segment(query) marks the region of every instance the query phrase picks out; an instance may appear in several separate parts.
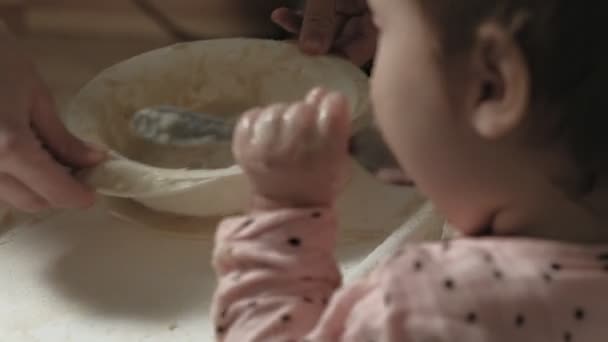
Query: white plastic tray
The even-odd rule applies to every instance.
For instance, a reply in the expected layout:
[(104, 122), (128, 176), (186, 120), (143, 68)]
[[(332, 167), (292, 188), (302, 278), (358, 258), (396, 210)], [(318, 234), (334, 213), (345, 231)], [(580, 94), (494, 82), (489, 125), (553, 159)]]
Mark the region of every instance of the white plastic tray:
[[(212, 246), (213, 229), (201, 229), (195, 234), (177, 234), (115, 219), (101, 203), (90, 211), (55, 214), (45, 219), (0, 229), (0, 341), (4, 342), (133, 341), (197, 341), (212, 341), (212, 330), (208, 318), (209, 301), (216, 281), (209, 263)], [(441, 233), (442, 223), (419, 197), (402, 189), (391, 189), (356, 180), (346, 192), (340, 206), (344, 216), (342, 236), (338, 254), (348, 280), (360, 275), (400, 245), (403, 240), (438, 238)], [(356, 212), (344, 213), (347, 208), (359, 208)]]

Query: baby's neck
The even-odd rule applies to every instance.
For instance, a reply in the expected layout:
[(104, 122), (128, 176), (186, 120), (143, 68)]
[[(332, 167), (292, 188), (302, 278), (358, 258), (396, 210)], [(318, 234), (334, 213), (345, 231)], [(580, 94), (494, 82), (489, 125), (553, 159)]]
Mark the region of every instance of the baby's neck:
[(583, 196), (571, 198), (558, 188), (548, 189), (539, 204), (526, 212), (519, 212), (507, 209), (497, 214), (494, 221), (494, 229), (498, 232), (517, 232), (513, 235), (554, 240), (566, 242), (587, 244), (598, 243), (608, 243), (608, 174), (604, 173), (598, 177), (592, 191)]
[(598, 176), (595, 182), (593, 190), (587, 195), (583, 198), (583, 202), (589, 209), (597, 218), (601, 222), (602, 222), (608, 231), (608, 173), (605, 172)]

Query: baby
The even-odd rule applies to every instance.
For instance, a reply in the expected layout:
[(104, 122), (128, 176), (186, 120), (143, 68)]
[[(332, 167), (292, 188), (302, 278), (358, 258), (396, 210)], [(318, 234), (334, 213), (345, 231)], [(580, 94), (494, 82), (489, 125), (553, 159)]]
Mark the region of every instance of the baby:
[(253, 186), (255, 197), (248, 215), (225, 220), (218, 229), (214, 262), (220, 281), (214, 300), (213, 312), (218, 341), (329, 341), (460, 341), (603, 342), (608, 340), (608, 176), (606, 95), (603, 88), (608, 80), (605, 29), (606, 3), (564, 0), (370, 0), (380, 35), (372, 82), (372, 96), (377, 122), (391, 150), (417, 186), (464, 237), (449, 242), (408, 246), (381, 265), (366, 278), (342, 288), (340, 273), (333, 255), (337, 236), (334, 202), (347, 171), (348, 105), (341, 95), (316, 89), (301, 102), (254, 109), (244, 114), (235, 134), (234, 153)]

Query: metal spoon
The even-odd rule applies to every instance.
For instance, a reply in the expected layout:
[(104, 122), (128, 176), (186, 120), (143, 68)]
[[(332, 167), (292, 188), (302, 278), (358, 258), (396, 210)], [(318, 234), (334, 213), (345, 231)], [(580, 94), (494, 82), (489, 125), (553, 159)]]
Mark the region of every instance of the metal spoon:
[(194, 146), (212, 142), (223, 142), (231, 140), (234, 127), (233, 123), (210, 114), (196, 112), (172, 106), (156, 106), (142, 109), (136, 112), (132, 118), (131, 123), (131, 130), (139, 137), (154, 143), (162, 145)]
[[(168, 146), (175, 146), (192, 147), (215, 142), (226, 142), (231, 141), (235, 123), (220, 118), (211, 114), (194, 112), (189, 110), (172, 106), (156, 106), (142, 109), (136, 112), (131, 121), (131, 129), (135, 135), (152, 143)], [(380, 169), (397, 165), (391, 153), (384, 143), (377, 129), (372, 126), (361, 130), (351, 137), (350, 144), (350, 152), (365, 168), (374, 173)]]

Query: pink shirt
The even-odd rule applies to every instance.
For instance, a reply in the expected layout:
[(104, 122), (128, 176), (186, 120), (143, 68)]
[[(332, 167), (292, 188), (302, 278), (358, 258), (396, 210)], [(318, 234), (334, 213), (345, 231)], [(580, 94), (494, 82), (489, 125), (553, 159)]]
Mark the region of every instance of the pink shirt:
[(217, 234), (214, 262), (219, 278), (219, 286), (214, 297), (213, 310), (217, 340), (231, 342), (361, 341), (430, 342), (456, 341), (471, 342), (608, 342), (608, 246), (580, 246), (540, 240), (509, 238), (460, 239), (449, 242), (407, 246), (364, 279), (342, 288), (338, 266), (333, 255), (336, 242), (336, 220), (332, 210), (288, 209), (227, 219), (221, 225)]

